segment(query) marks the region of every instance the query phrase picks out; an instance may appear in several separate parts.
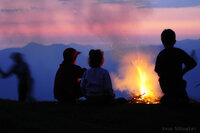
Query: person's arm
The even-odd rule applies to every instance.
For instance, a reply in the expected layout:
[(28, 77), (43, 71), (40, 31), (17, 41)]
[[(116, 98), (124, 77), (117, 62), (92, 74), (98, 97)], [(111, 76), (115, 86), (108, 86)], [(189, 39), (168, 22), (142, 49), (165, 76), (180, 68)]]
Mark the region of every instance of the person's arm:
[(161, 72), (162, 64), (161, 53), (159, 53), (156, 59), (155, 65), (155, 69), (153, 70), (158, 74), (159, 78), (162, 74), (161, 75), (162, 70)]
[(185, 74), (192, 69), (197, 65), (196, 61), (190, 56), (186, 53), (184, 53), (183, 60), (183, 62), (185, 66), (183, 69), (182, 74), (183, 76)]
[(82, 77), (84, 73), (87, 69), (85, 68), (81, 68), (79, 65), (77, 68), (77, 76), (78, 78), (82, 78)]
[(1, 68), (0, 69), (0, 76), (2, 77), (3, 76), (3, 72)]
[(110, 73), (106, 71), (104, 75), (104, 81), (105, 93), (110, 96), (113, 97), (115, 97), (115, 95), (113, 91), (111, 79), (109, 74)]
[(75, 75), (77, 79), (77, 81), (79, 84), (84, 73), (87, 69), (86, 68), (82, 68), (79, 66), (75, 65), (75, 69), (74, 72), (75, 70)]
[(2, 78), (6, 78), (13, 74), (13, 69), (12, 69), (7, 73), (6, 73), (1, 70)]
[(158, 70), (159, 63), (158, 65), (159, 60), (158, 62), (158, 57), (157, 57), (154, 70), (156, 73), (159, 73), (159, 68)]
[(86, 73), (84, 73), (82, 79), (81, 77), (80, 87), (83, 94), (84, 96), (86, 92), (85, 89), (86, 91), (85, 87), (86, 89), (87, 79), (85, 77)]

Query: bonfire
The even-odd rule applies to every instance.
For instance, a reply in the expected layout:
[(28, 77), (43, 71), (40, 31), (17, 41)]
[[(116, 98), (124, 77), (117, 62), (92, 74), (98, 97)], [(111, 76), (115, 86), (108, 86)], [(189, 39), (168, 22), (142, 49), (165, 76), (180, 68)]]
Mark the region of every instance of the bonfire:
[(114, 87), (121, 91), (126, 91), (130, 95), (130, 99), (128, 99), (128, 102), (134, 104), (132, 103), (149, 104), (158, 104), (161, 96), (163, 95), (158, 82), (158, 77), (156, 73), (154, 72), (154, 68), (155, 66), (152, 60), (153, 60), (153, 56), (142, 52), (135, 54), (129, 54), (124, 57), (121, 61), (122, 65), (119, 70), (119, 74), (117, 75), (112, 74), (114, 81)]

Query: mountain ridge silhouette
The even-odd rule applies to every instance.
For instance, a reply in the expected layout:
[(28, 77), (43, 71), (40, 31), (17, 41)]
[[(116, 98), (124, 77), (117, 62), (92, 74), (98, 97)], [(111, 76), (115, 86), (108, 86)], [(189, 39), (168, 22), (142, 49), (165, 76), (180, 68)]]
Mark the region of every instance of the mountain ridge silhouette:
[[(25, 59), (29, 65), (31, 70), (32, 75), (35, 80), (35, 89), (34, 94), (36, 99), (41, 101), (45, 100), (54, 101), (53, 95), (53, 91), (54, 77), (57, 70), (59, 66), (62, 61), (62, 54), (63, 50), (69, 47), (72, 47), (82, 52), (77, 60), (77, 64), (83, 67), (88, 68), (87, 61), (89, 50), (97, 47), (93, 46), (87, 45), (82, 45), (71, 43), (67, 45), (63, 44), (58, 44), (44, 45), (34, 42), (29, 42), (26, 46), (19, 48), (11, 48), (0, 50), (0, 67), (4, 71), (8, 71), (9, 67), (12, 65), (12, 61), (9, 57), (12, 52), (19, 52), (23, 54)], [(17, 79), (13, 76), (7, 79), (0, 79), (1, 88), (0, 91), (0, 98), (6, 99), (17, 100)], [(199, 64), (195, 69), (188, 73), (185, 77), (188, 81), (188, 91), (189, 95), (195, 99), (200, 100), (200, 89), (194, 89), (193, 86), (198, 83), (200, 83), (200, 80), (198, 81), (200, 74), (200, 69)], [(176, 46), (181, 48), (190, 54), (191, 50), (196, 50), (197, 57), (200, 57), (200, 44), (200, 39), (196, 40), (191, 40), (187, 39), (189, 40), (177, 41)], [(104, 50), (105, 60), (105, 64), (103, 67), (107, 69), (111, 72), (116, 72), (120, 63), (116, 60), (113, 60), (112, 55), (113, 50)], [(144, 51), (152, 51), (156, 54), (164, 47), (161, 45), (149, 45), (147, 46), (141, 46)], [(124, 52), (133, 50), (137, 50), (135, 46), (130, 47), (132, 48), (124, 48)], [(117, 95), (122, 95), (121, 92), (117, 92), (116, 91)]]

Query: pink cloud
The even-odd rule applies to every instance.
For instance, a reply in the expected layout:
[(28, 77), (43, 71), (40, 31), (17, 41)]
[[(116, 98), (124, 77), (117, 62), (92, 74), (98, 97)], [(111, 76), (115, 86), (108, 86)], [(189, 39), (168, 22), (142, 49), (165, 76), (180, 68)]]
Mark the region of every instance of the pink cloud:
[(34, 0), (27, 1), (23, 0), (14, 4), (11, 0), (2, 0), (0, 3), (0, 24), (0, 42), (20, 45), (24, 45), (30, 41), (34, 41), (46, 43), (53, 43), (60, 42), (58, 43), (74, 42), (91, 44), (96, 42), (96, 44), (105, 43), (125, 43), (129, 44), (140, 43), (156, 43), (160, 42), (159, 38), (160, 34), (164, 28), (172, 28), (177, 32), (180, 39), (187, 38), (187, 34), (190, 38), (194, 38), (200, 36), (200, 25), (199, 27), (200, 20), (199, 7), (183, 8), (158, 8), (154, 9), (146, 8), (137, 8), (139, 5), (129, 4), (122, 4), (118, 3), (114, 4), (103, 3), (99, 3), (95, 0), (77, 0), (69, 1), (64, 4), (56, 0), (48, 1), (50, 0), (42, 0), (37, 2)]

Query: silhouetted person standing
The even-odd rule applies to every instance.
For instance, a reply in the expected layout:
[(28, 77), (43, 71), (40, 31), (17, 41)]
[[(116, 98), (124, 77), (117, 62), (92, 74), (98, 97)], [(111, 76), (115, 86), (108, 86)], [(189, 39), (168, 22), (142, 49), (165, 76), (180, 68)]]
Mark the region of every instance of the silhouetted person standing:
[(34, 101), (34, 100), (31, 95), (31, 93), (33, 85), (33, 79), (32, 79), (28, 65), (25, 62), (21, 53), (19, 53), (15, 52), (17, 53), (12, 53), (11, 57), (14, 62), (14, 64), (11, 68), (8, 73), (6, 73), (2, 72), (3, 76), (3, 78), (6, 78), (11, 75), (14, 74), (17, 76), (18, 80), (18, 97), (19, 101), (26, 101), (26, 100), (30, 101)]
[(84, 94), (88, 103), (91, 104), (105, 104), (110, 102), (114, 100), (114, 96), (115, 96), (113, 92), (111, 80), (109, 73), (107, 70), (101, 67), (104, 63), (104, 56), (102, 51), (100, 50), (90, 50), (89, 55), (89, 59), (88, 63), (91, 68), (86, 71), (83, 76), (81, 82), (81, 87)]
[(54, 98), (58, 100), (60, 102), (68, 102), (75, 103), (75, 100), (80, 97), (82, 96), (80, 86), (80, 79), (86, 69), (82, 69), (80, 66), (76, 65), (76, 57), (81, 53), (72, 48), (68, 48), (64, 50), (63, 55), (64, 60), (57, 71), (55, 78), (54, 87)]
[[(171, 104), (182, 103), (188, 103), (189, 99), (185, 88), (186, 88), (186, 82), (187, 81), (183, 80), (183, 75), (187, 72), (192, 69), (196, 66), (196, 64), (195, 60), (182, 50), (178, 48), (175, 48), (174, 45), (176, 42), (176, 36), (174, 31), (170, 29), (167, 29), (162, 32), (161, 36), (161, 40), (163, 44), (165, 49), (161, 51), (157, 57), (155, 69), (160, 78), (159, 79), (160, 86), (164, 94), (164, 95), (161, 99), (161, 103)], [(183, 66), (184, 63), (184, 68)]]

